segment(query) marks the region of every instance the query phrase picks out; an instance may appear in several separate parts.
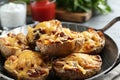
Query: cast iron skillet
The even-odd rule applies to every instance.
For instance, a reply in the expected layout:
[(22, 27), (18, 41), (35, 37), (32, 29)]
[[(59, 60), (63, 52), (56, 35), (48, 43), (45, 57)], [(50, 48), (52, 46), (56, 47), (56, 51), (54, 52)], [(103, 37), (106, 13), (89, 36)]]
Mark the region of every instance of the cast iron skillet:
[[(120, 59), (119, 59), (120, 57), (118, 51), (118, 47), (117, 47), (115, 42), (106, 34), (104, 32), (105, 31), (109, 28), (115, 23), (120, 20), (120, 17), (118, 17), (114, 19), (103, 28), (101, 29), (96, 29), (94, 30), (99, 30), (103, 32), (104, 33), (106, 42), (105, 45), (105, 46), (101, 53), (100, 54), (101, 58), (102, 57), (103, 62), (101, 71), (99, 73), (88, 79), (87, 80), (95, 79), (99, 77), (104, 74), (108, 73), (110, 71), (120, 63)], [(90, 27), (85, 26), (75, 23), (66, 22), (62, 22), (63, 26), (64, 26), (73, 30), (78, 31), (84, 31), (90, 28)], [(4, 62), (4, 58), (0, 55), (0, 80), (14, 80), (14, 78), (9, 75), (5, 70), (3, 67)], [(11, 32), (16, 33), (17, 33), (21, 32), (26, 34), (27, 33), (27, 29), (24, 25), (23, 27), (17, 28), (11, 31)], [(57, 78), (53, 76), (53, 74), (49, 76), (47, 80), (57, 80), (59, 79), (55, 79)], [(2, 36), (4, 36), (3, 34)]]

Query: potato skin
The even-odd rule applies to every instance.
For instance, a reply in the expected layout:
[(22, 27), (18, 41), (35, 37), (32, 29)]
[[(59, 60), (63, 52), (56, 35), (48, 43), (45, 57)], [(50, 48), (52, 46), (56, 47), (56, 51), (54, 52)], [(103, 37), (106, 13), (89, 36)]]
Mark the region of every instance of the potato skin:
[(77, 52), (81, 47), (83, 42), (82, 41), (82, 40), (77, 39), (75, 40), (66, 41), (62, 43), (58, 42), (47, 44), (41, 43), (43, 42), (37, 41), (36, 43), (41, 52), (41, 54), (49, 56), (53, 56), (52, 57), (54, 56), (59, 57), (63, 57), (68, 55), (72, 53), (73, 52)]
[(28, 26), (30, 27), (28, 27), (28, 32), (26, 37), (31, 48), (32, 49), (34, 49), (36, 45), (37, 44), (35, 44), (38, 39), (39, 39), (42, 34), (49, 34), (59, 30), (61, 30), (62, 26), (61, 22), (57, 20), (52, 20), (48, 21), (45, 21), (38, 24), (33, 27)]
[(0, 50), (2, 55), (7, 58), (8, 57), (11, 55), (15, 54), (16, 51), (20, 49), (15, 49), (17, 48), (7, 46), (1, 43), (0, 44)]
[(26, 76), (25, 78), (25, 76), (21, 77), (18, 79), (18, 77), (16, 76), (19, 76), (15, 74), (15, 73), (11, 71), (11, 72), (8, 70), (5, 71), (8, 73), (13, 77), (14, 77), (15, 80), (41, 80), (46, 80), (47, 76), (43, 75), (45, 76), (38, 77), (36, 78), (28, 77)]
[(93, 50), (92, 51), (84, 52), (86, 54), (94, 55), (98, 55), (103, 49), (105, 45), (105, 43), (99, 47), (97, 47)]
[(79, 51), (81, 53), (90, 54), (95, 55), (100, 53), (104, 47), (105, 45), (105, 38), (104, 34), (100, 31), (95, 31), (94, 29), (90, 28), (86, 31), (81, 32), (81, 33), (84, 37), (85, 39), (84, 44)]
[[(79, 54), (81, 54), (81, 53), (74, 53), (64, 58), (58, 59), (53, 62), (53, 70), (56, 74), (57, 76), (61, 78), (61, 80), (81, 80), (86, 79), (90, 77), (91, 77), (97, 73), (101, 70), (102, 61), (100, 56), (99, 55), (95, 55), (82, 54), (81, 57), (82, 58), (80, 58)], [(74, 63), (74, 66), (73, 65), (71, 69), (71, 67), (66, 69), (65, 67), (64, 69), (64, 64), (62, 64), (62, 62), (69, 61), (70, 60), (70, 56), (73, 61), (78, 61), (80, 66), (81, 66), (85, 69), (86, 73), (85, 74), (81, 73), (83, 72), (79, 70), (78, 67), (73, 67), (76, 65)], [(89, 62), (90, 61), (86, 59), (89, 59), (91, 57), (92, 58), (93, 56), (93, 61), (95, 61), (95, 63), (88, 64)], [(81, 59), (82, 61), (84, 62), (79, 62), (79, 60), (75, 60), (72, 58), (76, 58), (77, 57)], [(83, 56), (85, 55), (86, 56), (87, 55), (88, 57), (89, 58), (84, 58), (83, 60)]]
[(27, 43), (26, 36), (24, 34), (20, 33), (18, 34), (8, 33), (7, 36), (3, 37), (0, 38), (0, 50), (2, 55), (6, 58), (10, 56), (11, 55), (15, 54), (16, 51), (21, 50), (28, 49), (29, 47)]
[(4, 67), (8, 73), (14, 77), (19, 80), (46, 80), (46, 79), (49, 74), (49, 69), (45, 63), (43, 62), (42, 58), (38, 52), (36, 52), (28, 50), (23, 50), (25, 51), (16, 51), (18, 52), (14, 55), (11, 55), (10, 58), (9, 56), (5, 62)]
[[(54, 68), (55, 70), (54, 70), (57, 76), (60, 77), (61, 80), (83, 80), (89, 78), (95, 75), (98, 71), (100, 71), (101, 68), (94, 68), (94, 69), (90, 70), (89, 69), (86, 69), (87, 72), (86, 72), (86, 74), (84, 75), (84, 74), (82, 74), (83, 73), (76, 70), (67, 70), (65, 72), (62, 72), (63, 73), (59, 72), (59, 70), (57, 71), (57, 69)], [(88, 70), (88, 71), (87, 70)]]

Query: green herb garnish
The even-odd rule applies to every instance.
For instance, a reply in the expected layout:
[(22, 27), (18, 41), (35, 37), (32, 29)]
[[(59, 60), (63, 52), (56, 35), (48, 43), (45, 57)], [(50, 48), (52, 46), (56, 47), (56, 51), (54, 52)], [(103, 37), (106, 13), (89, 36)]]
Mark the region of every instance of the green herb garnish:
[(63, 8), (68, 11), (77, 12), (85, 12), (98, 10), (100, 12), (104, 14), (110, 12), (111, 10), (110, 6), (107, 4), (106, 0), (56, 0), (57, 6), (58, 7)]

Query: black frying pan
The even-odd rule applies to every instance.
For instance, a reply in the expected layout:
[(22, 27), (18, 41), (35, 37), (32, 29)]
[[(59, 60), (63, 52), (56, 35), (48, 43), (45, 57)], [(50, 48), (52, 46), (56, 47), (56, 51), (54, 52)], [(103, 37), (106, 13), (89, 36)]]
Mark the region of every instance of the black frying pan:
[[(104, 32), (105, 31), (109, 28), (115, 23), (120, 20), (120, 17), (118, 17), (114, 19), (103, 28), (101, 29), (96, 29), (94, 30), (99, 30), (103, 32), (104, 33), (106, 41), (105, 46), (101, 53), (100, 54), (101, 58), (102, 56), (103, 63), (101, 71), (97, 74), (90, 78), (88, 79), (95, 79), (99, 77), (104, 74), (108, 73), (110, 71), (120, 63), (120, 58), (119, 60), (120, 56), (119, 58), (118, 48), (113, 40), (106, 34)], [(78, 31), (84, 31), (88, 29), (89, 28), (91, 27), (84, 26), (79, 24), (67, 22), (62, 22), (63, 26), (64, 26), (73, 30)], [(13, 80), (15, 79), (8, 74), (7, 73), (4, 69), (3, 67), (4, 61), (4, 59), (1, 55), (0, 58), (0, 80)], [(14, 33), (14, 32), (17, 33), (15, 32), (20, 33), (18, 32), (28, 33), (26, 32), (27, 30), (27, 29), (24, 25), (23, 27), (17, 28), (11, 31)], [(53, 75), (52, 77), (51, 76), (49, 80), (53, 80)]]

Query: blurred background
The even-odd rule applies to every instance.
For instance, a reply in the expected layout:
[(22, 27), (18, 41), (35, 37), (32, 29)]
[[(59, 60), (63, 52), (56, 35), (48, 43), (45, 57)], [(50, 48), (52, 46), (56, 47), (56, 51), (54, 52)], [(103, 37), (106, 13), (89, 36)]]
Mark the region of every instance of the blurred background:
[[(55, 5), (56, 3), (55, 16), (54, 18), (56, 19), (60, 19), (58, 20), (64, 21), (77, 22), (84, 23), (88, 21), (93, 17), (97, 15), (97, 16), (101, 15), (105, 15), (104, 16), (110, 13), (114, 10), (114, 6), (113, 5), (117, 3), (118, 2), (116, 2), (113, 0), (107, 0), (109, 1), (105, 0), (56, 0)], [(54, 1), (52, 0), (0, 0), (0, 2), (5, 1), (11, 2), (14, 1), (22, 1), (26, 2), (27, 6), (27, 22), (28, 24), (31, 23), (30, 18), (31, 18), (33, 14), (32, 13), (34, 8), (31, 7), (31, 4), (34, 2), (47, 1), (51, 2), (49, 1)], [(36, 6), (39, 7), (41, 5), (37, 6), (39, 5)], [(35, 7), (36, 5), (36, 4), (34, 5)]]

